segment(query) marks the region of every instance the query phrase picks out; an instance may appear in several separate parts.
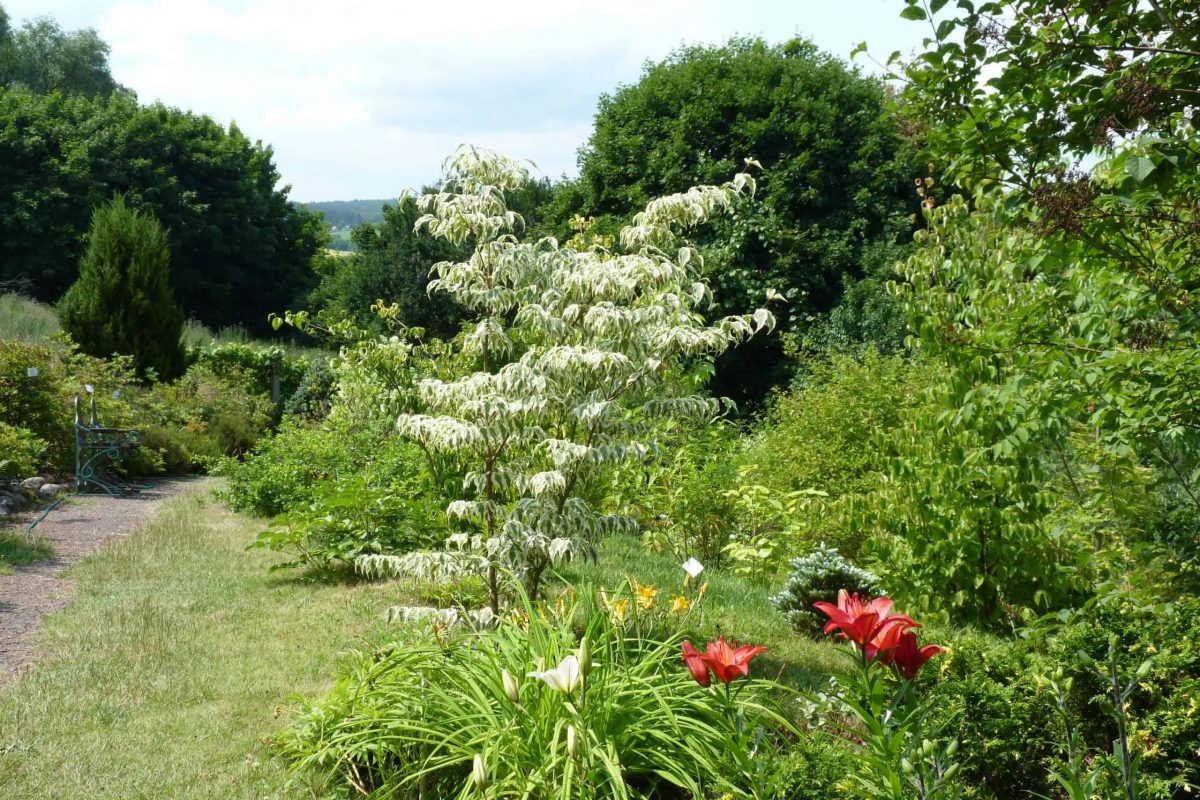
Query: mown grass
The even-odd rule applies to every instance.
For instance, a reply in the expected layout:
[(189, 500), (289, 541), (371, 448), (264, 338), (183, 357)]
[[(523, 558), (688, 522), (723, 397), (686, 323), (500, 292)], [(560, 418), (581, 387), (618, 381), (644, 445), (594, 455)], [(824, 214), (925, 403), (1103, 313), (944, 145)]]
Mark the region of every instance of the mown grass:
[[(846, 671), (848, 662), (831, 641), (814, 639), (797, 634), (770, 602), (770, 595), (778, 589), (731, 573), (707, 570), (699, 576), (699, 584), (708, 583), (695, 631), (688, 632), (697, 637), (696, 645), (703, 650), (703, 642), (722, 634), (741, 643), (767, 646), (768, 652), (755, 661), (755, 675), (776, 678), (794, 687), (807, 687), (826, 680), (829, 674)], [(598, 562), (576, 562), (560, 570), (558, 578), (577, 587), (588, 585), (609, 590), (623, 589), (628, 593), (627, 577), (659, 588), (660, 600), (668, 602), (671, 595), (680, 591), (685, 574), (678, 560), (670, 555), (646, 550), (636, 537), (620, 536), (604, 540)]]
[(14, 293), (0, 294), (0, 338), (28, 342), (42, 342), (61, 331), (57, 315), (53, 307)]
[[(277, 800), (325, 797), (327, 788), (289, 775), (264, 742), (287, 725), (287, 709), (296, 699), (318, 697), (328, 688), (340, 654), (353, 647), (371, 647), (389, 633), (380, 613), (387, 605), (419, 602), (398, 583), (360, 583), (267, 572), (278, 555), (244, 548), (264, 522), (234, 514), (194, 494), (167, 503), (155, 522), (77, 565), (70, 574), (78, 582), (70, 605), (48, 617), (40, 634), (41, 658), (36, 668), (0, 691), (0, 797), (58, 800), (156, 798), (187, 800)], [(771, 648), (756, 663), (755, 673), (801, 686), (845, 665), (832, 646), (794, 634), (768, 601), (770, 589), (733, 575), (708, 572), (708, 590), (695, 635), (699, 639), (720, 634)], [(665, 598), (680, 587), (684, 572), (671, 556), (646, 552), (634, 537), (607, 540), (599, 563), (569, 565), (558, 577), (580, 587), (619, 587), (629, 577), (658, 586)]]
[(11, 574), (12, 566), (33, 564), (53, 557), (53, 548), (41, 538), (30, 538), (22, 531), (0, 531), (0, 575)]
[(395, 585), (315, 582), (266, 570), (278, 558), (269, 552), (243, 550), (262, 522), (235, 516), (196, 495), (168, 502), (155, 522), (75, 566), (69, 575), (77, 580), (71, 605), (49, 616), (40, 634), (41, 659), (36, 669), (0, 690), (0, 797), (46, 800), (164, 798), (175, 800), (319, 797), (317, 787), (290, 782), (281, 764), (261, 741), (287, 725), (283, 710), (292, 698), (323, 693), (341, 653), (379, 634), (383, 607), (404, 600)]

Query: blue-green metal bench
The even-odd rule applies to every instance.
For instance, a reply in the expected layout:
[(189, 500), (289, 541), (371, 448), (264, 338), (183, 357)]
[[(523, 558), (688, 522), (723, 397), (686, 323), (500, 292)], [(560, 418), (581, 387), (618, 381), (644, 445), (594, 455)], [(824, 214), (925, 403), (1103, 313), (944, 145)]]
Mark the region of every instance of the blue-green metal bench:
[(123, 479), (115, 470), (134, 448), (140, 446), (140, 434), (137, 430), (106, 427), (97, 420), (95, 397), (90, 398), (90, 417), (85, 421), (79, 396), (74, 399), (76, 454), (76, 488), (79, 493), (103, 493), (115, 496), (134, 494), (150, 486)]

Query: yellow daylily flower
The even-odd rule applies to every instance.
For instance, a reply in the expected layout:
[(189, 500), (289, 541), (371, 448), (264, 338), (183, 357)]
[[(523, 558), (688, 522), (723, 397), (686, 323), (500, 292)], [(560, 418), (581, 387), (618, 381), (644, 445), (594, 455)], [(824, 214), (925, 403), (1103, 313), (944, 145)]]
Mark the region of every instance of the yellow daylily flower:
[(685, 596), (680, 595), (673, 598), (671, 609), (671, 613), (676, 614), (688, 611), (690, 609), (691, 605)]
[(655, 607), (658, 591), (653, 585), (639, 585), (634, 581), (634, 587), (639, 609), (645, 611), (650, 611)]

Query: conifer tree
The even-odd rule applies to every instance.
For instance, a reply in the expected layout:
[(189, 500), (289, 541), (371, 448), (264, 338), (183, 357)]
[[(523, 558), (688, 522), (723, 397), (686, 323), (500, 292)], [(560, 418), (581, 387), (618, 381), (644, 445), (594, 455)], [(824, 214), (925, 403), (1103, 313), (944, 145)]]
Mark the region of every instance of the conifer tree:
[(184, 316), (174, 299), (170, 281), (170, 259), (167, 233), (153, 216), (129, 207), (122, 195), (118, 195), (94, 212), (88, 238), (88, 248), (81, 262), (79, 278), (63, 298), (59, 309), (62, 326), (76, 341), (84, 352), (101, 357), (118, 353), (132, 356), (139, 374), (145, 376), (151, 371), (161, 378), (173, 378), (182, 372), (184, 355), (180, 341)]

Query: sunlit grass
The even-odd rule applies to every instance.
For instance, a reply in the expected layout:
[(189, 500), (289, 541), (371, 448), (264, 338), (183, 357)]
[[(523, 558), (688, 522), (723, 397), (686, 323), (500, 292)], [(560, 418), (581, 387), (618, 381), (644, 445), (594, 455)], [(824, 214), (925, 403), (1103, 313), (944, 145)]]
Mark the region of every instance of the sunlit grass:
[(49, 559), (53, 556), (53, 548), (41, 538), (30, 538), (22, 531), (1, 531), (0, 536), (0, 575), (12, 573), (11, 566), (32, 564)]
[(281, 346), (289, 356), (294, 358), (330, 355), (327, 351), (317, 348), (294, 344), (285, 340), (265, 340), (253, 338), (245, 328), (238, 326), (224, 327), (214, 331), (197, 320), (187, 320), (184, 325), (181, 340), (185, 347), (206, 347), (210, 345), (247, 344), (258, 346)]
[[(770, 602), (770, 596), (779, 588), (743, 578), (735, 574), (710, 569), (701, 574), (698, 582), (708, 584), (694, 636), (706, 640), (722, 634), (743, 643), (768, 646), (768, 652), (755, 663), (762, 676), (776, 677), (793, 686), (806, 687), (825, 680), (831, 672), (845, 671), (848, 661), (828, 640), (819, 641), (796, 633)], [(626, 587), (628, 578), (657, 587), (663, 600), (681, 589), (685, 574), (678, 560), (669, 554), (647, 551), (636, 537), (618, 536), (603, 541), (598, 563), (578, 562), (561, 569), (559, 577), (577, 586), (588, 585), (611, 590)]]
[(243, 550), (262, 522), (235, 516), (192, 496), (169, 502), (156, 522), (79, 564), (69, 573), (77, 582), (72, 605), (48, 617), (40, 637), (42, 657), (37, 669), (0, 691), (0, 797), (46, 800), (158, 798), (223, 800), (313, 797), (312, 786), (291, 785), (279, 760), (272, 758), (262, 741), (287, 725), (283, 710), (293, 697), (321, 695), (334, 671), (339, 653), (379, 633), (382, 608), (403, 600), (396, 585), (307, 581), (294, 575), (267, 574), (275, 554)]
[(0, 294), (0, 338), (28, 342), (42, 342), (61, 331), (57, 315), (53, 307), (14, 293)]

